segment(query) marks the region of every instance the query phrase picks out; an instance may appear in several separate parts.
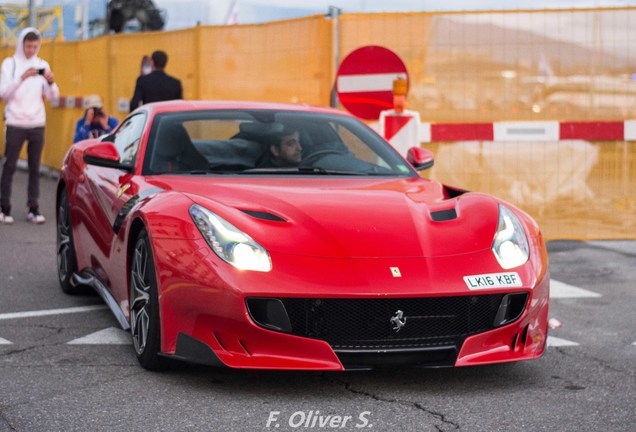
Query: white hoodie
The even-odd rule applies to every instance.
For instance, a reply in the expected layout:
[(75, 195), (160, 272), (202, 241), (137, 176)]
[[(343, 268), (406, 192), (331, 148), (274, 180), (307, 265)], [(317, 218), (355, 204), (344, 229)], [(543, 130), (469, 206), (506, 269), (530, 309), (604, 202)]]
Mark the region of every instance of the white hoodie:
[(5, 124), (22, 128), (32, 128), (45, 126), (46, 116), (43, 98), (52, 99), (59, 97), (59, 87), (54, 83), (50, 85), (42, 75), (36, 75), (23, 80), (21, 78), (22, 74), (30, 68), (51, 70), (49, 64), (37, 56), (39, 49), (31, 58), (27, 59), (24, 53), (23, 47), (25, 35), (30, 32), (39, 33), (37, 29), (28, 27), (21, 32), (14, 56), (6, 58), (2, 63), (0, 71), (0, 97), (6, 101), (5, 114)]

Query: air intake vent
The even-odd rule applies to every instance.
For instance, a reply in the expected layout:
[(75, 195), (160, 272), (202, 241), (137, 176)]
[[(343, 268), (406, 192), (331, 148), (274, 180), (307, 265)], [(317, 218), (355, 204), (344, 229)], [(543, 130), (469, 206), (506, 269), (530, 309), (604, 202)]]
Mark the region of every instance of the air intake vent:
[(454, 209), (441, 210), (439, 211), (431, 212), (431, 216), (432, 220), (437, 222), (441, 221), (445, 221), (452, 220), (457, 218), (457, 214), (455, 209), (453, 208)]
[[(524, 311), (527, 302), (528, 294), (526, 293), (506, 294), (502, 299), (493, 323), (494, 327), (498, 327), (510, 323), (518, 319)], [(521, 338), (525, 339), (525, 333)], [(521, 343), (525, 343), (525, 340), (522, 340)]]
[(259, 325), (269, 329), (288, 333), (292, 331), (291, 324), (283, 303), (281, 300), (272, 298), (248, 298), (246, 301), (248, 311), (251, 318)]
[(266, 212), (262, 212), (249, 210), (241, 209), (241, 211), (255, 218), (265, 220), (279, 222), (286, 222), (286, 220), (281, 218), (280, 217), (270, 213)]

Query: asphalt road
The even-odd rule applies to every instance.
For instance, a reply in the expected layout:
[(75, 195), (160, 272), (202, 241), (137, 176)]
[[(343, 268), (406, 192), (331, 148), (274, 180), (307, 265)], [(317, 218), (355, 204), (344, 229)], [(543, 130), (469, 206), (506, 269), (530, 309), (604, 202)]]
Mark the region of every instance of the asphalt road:
[(137, 363), (127, 334), (117, 329), (117, 323), (96, 295), (73, 297), (63, 295), (57, 283), (55, 265), (54, 180), (43, 177), (41, 210), (48, 220), (43, 226), (28, 225), (18, 204), (26, 197), (26, 173), (18, 172), (14, 186), (14, 226), (0, 226), (0, 431), (179, 431), (332, 430), (409, 431), (634, 431), (636, 422), (636, 241), (591, 242), (561, 241), (549, 243), (554, 296), (551, 301), (550, 317), (562, 324), (551, 331), (551, 343), (542, 359), (514, 364), (452, 369), (420, 369), (394, 368), (365, 372), (331, 373), (248, 371), (186, 366), (164, 373), (145, 372)]

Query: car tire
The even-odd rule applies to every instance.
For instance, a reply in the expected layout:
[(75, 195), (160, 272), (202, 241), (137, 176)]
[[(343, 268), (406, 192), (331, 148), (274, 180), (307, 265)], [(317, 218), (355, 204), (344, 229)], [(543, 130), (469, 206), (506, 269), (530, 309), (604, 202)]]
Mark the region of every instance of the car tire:
[(137, 236), (130, 260), (130, 326), (132, 339), (137, 358), (142, 367), (149, 370), (161, 370), (167, 368), (167, 361), (160, 356), (160, 320), (157, 281), (153, 256), (147, 232), (144, 228)]
[(70, 214), (70, 207), (68, 201), (68, 195), (66, 189), (62, 189), (58, 203), (57, 214), (56, 240), (57, 270), (59, 283), (63, 292), (70, 295), (75, 295), (84, 292), (82, 286), (76, 286), (71, 283), (73, 275), (77, 270), (77, 265), (76, 252), (74, 247)]

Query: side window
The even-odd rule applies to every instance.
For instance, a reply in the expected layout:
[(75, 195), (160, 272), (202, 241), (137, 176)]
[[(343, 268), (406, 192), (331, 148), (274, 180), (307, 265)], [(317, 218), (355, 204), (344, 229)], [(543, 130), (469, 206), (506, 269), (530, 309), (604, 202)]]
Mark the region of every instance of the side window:
[(121, 163), (125, 163), (134, 164), (142, 134), (144, 125), (146, 121), (146, 116), (143, 114), (138, 114), (126, 119), (119, 128), (115, 136), (114, 143), (120, 155), (120, 159)]

